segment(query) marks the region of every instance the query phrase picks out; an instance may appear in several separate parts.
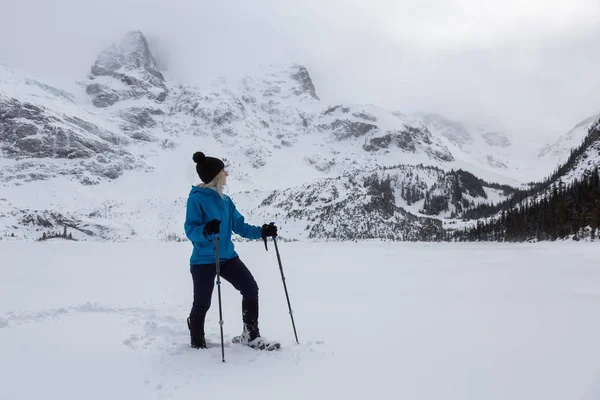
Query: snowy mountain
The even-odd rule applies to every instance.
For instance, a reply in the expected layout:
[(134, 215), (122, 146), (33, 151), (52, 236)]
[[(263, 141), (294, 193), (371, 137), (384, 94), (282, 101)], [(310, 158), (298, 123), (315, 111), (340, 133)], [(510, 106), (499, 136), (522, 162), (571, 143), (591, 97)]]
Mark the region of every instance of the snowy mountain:
[(143, 34), (131, 31), (117, 44), (101, 52), (86, 78), (77, 82), (79, 91), (67, 92), (6, 66), (0, 67), (0, 186), (0, 232), (5, 236), (32, 239), (40, 237), (43, 232), (68, 226), (78, 238), (114, 240), (150, 239), (183, 240), (183, 209), (189, 186), (197, 181), (191, 154), (199, 149), (224, 159), (230, 174), (231, 194), (241, 210), (256, 224), (272, 219), (282, 226), (281, 234), (293, 239), (320, 238), (348, 239), (378, 237), (406, 240), (441, 237), (443, 224), (441, 218), (451, 218), (480, 203), (502, 201), (509, 193), (507, 187), (489, 182), (518, 185), (512, 167), (517, 145), (504, 133), (493, 131), (475, 131), (438, 116), (415, 117), (387, 111), (373, 105), (329, 104), (322, 102), (305, 66), (265, 67), (261, 74), (232, 81), (217, 79), (208, 87), (174, 84), (163, 76)]
[(526, 190), (518, 190), (509, 199), (492, 206), (483, 206), (470, 209), (466, 214), (469, 218), (477, 218), (476, 223), (472, 220), (461, 226), (453, 226), (456, 232), (452, 235), (455, 239), (466, 240), (510, 240), (514, 241), (560, 239), (571, 237), (576, 240), (588, 237), (593, 240), (596, 235), (596, 230), (600, 223), (599, 201), (598, 196), (600, 184), (598, 173), (600, 166), (600, 118), (590, 128), (581, 145), (571, 151), (568, 159), (554, 170), (552, 174), (542, 181), (535, 184)]
[(92, 184), (102, 178), (114, 179), (120, 176), (124, 171), (142, 166), (141, 160), (128, 149), (128, 145), (133, 139), (129, 134), (119, 129), (116, 121), (96, 111), (77, 104), (73, 95), (55, 87), (50, 86), (13, 69), (0, 65), (0, 146), (3, 156), (1, 160), (0, 181), (20, 183), (66, 176), (74, 177), (83, 184)]
[(160, 102), (164, 101), (167, 95), (167, 89), (163, 75), (159, 70), (145, 38), (140, 32), (129, 32), (123, 37), (118, 45), (114, 45), (101, 52), (92, 68), (89, 77), (90, 83), (86, 86), (86, 91), (92, 98), (92, 103), (97, 107), (107, 107), (124, 100), (146, 98)]
[[(436, 240), (444, 237), (444, 227), (453, 223), (452, 219), (458, 217), (463, 211), (483, 203), (496, 203), (505, 199), (512, 193), (512, 188), (504, 185), (489, 184), (464, 171), (447, 171), (434, 167), (399, 165), (376, 170), (352, 171), (334, 178), (327, 178), (298, 187), (274, 191), (253, 210), (253, 214), (264, 220), (286, 220), (296, 228), (293, 237), (351, 239), (384, 238), (394, 240)], [(437, 218), (424, 218), (430, 216)]]
[[(419, 113), (415, 116), (420, 118), (434, 136), (440, 138), (444, 144), (456, 158), (468, 164), (462, 167), (478, 175), (482, 175), (486, 173), (499, 174), (523, 182), (539, 179), (552, 171), (530, 162), (536, 150), (531, 144), (521, 139), (519, 135), (512, 134), (498, 122), (481, 122), (477, 123), (456, 121), (434, 113)], [(478, 171), (474, 170), (474, 166), (480, 169)]]
[(582, 141), (578, 147), (574, 148), (566, 162), (560, 166), (550, 179), (550, 181), (554, 182), (559, 180), (566, 184), (582, 177), (588, 174), (596, 168), (600, 167), (600, 115), (599, 118), (592, 123)]
[(571, 151), (581, 145), (589, 130), (600, 118), (600, 112), (582, 121), (574, 126), (570, 131), (558, 138), (558, 140), (548, 144), (538, 151), (537, 156), (540, 160), (548, 162), (554, 165), (565, 162), (569, 156)]

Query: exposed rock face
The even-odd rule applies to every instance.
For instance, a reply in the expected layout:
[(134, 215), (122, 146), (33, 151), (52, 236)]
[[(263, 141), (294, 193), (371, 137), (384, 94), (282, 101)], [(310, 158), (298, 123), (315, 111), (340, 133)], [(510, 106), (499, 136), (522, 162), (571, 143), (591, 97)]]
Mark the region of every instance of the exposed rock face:
[(97, 83), (94, 83), (87, 86), (86, 93), (92, 96), (92, 103), (97, 107), (102, 108), (110, 106), (116, 103), (121, 99), (118, 93), (110, 88), (106, 85), (101, 84)]
[(421, 116), (420, 116), (424, 123), (429, 127), (438, 131), (451, 142), (459, 146), (469, 145), (469, 144), (473, 143), (474, 139), (467, 129), (460, 123), (445, 118), (436, 114), (426, 114)]
[(355, 106), (336, 105), (325, 109), (318, 117), (316, 128), (319, 132), (330, 133), (336, 141), (360, 141), (363, 150), (370, 153), (375, 153), (379, 151), (387, 151), (400, 150), (407, 153), (413, 153), (422, 152), (434, 159), (443, 162), (454, 161), (453, 156), (446, 147), (441, 145), (433, 139), (426, 126), (421, 123), (407, 120), (400, 116), (388, 113), (380, 109), (366, 108)]
[(443, 161), (453, 161), (454, 159), (451, 153), (446, 149), (442, 147), (434, 145), (428, 132), (414, 127), (408, 127), (402, 131), (390, 131), (386, 132), (382, 135), (377, 135), (371, 138), (362, 148), (366, 151), (373, 152), (382, 149), (388, 149), (392, 145), (405, 151), (414, 153), (420, 146), (430, 157)]
[(132, 107), (125, 110), (120, 111), (118, 115), (129, 124), (123, 124), (121, 128), (127, 131), (138, 130), (143, 130), (147, 128), (155, 128), (158, 124), (155, 118), (163, 116), (164, 112), (159, 109), (135, 107)]
[(320, 126), (320, 130), (331, 130), (336, 138), (336, 139), (341, 140), (351, 138), (356, 138), (361, 137), (365, 135), (369, 132), (377, 128), (377, 126), (375, 125), (359, 121), (339, 120), (339, 119), (334, 121), (328, 125), (324, 125)]
[(77, 105), (74, 96), (64, 91), (30, 78), (20, 72), (0, 65), (0, 84), (4, 92), (11, 95), (0, 94), (0, 153), (4, 162), (0, 172), (0, 183), (20, 184), (33, 181), (51, 179), (62, 176), (77, 180), (84, 185), (96, 184), (105, 179), (116, 179), (126, 170), (144, 166), (143, 161), (129, 152), (126, 147), (132, 140), (120, 130), (113, 131), (104, 127), (105, 117), (100, 117)]
[(86, 159), (101, 154), (119, 153), (120, 149), (113, 147), (123, 142), (122, 138), (76, 117), (62, 116), (57, 114), (51, 110), (28, 103), (22, 103), (16, 99), (0, 97), (0, 129), (2, 133), (0, 145), (6, 156), (17, 159), (24, 158), (47, 158)]
[(292, 72), (291, 76), (300, 86), (296, 90), (296, 95), (299, 95), (303, 93), (308, 93), (313, 99), (320, 100), (316, 93), (315, 87), (310, 76), (306, 67), (298, 65), (294, 66), (295, 71)]
[(365, 136), (370, 132), (379, 130), (379, 126), (373, 123), (378, 119), (367, 113), (360, 110), (353, 110), (351, 106), (338, 105), (328, 108), (321, 113), (317, 127), (318, 130), (324, 132), (331, 132), (337, 140), (355, 139)]
[(495, 147), (507, 147), (511, 146), (510, 139), (503, 134), (499, 132), (487, 132), (482, 134), (482, 136), (488, 145)]
[(313, 155), (309, 157), (309, 156), (304, 157), (304, 160), (321, 172), (326, 172), (330, 171), (333, 166), (335, 166), (335, 160), (327, 158), (318, 154)]

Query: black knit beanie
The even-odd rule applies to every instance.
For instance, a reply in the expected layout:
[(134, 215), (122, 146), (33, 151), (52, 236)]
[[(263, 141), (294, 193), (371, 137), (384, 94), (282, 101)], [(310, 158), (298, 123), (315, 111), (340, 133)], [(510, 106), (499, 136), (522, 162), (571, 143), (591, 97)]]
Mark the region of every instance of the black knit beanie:
[(204, 183), (208, 183), (213, 180), (224, 167), (224, 163), (220, 159), (211, 157), (207, 157), (204, 153), (200, 152), (196, 152), (193, 156), (193, 160), (196, 164), (196, 170), (200, 178)]

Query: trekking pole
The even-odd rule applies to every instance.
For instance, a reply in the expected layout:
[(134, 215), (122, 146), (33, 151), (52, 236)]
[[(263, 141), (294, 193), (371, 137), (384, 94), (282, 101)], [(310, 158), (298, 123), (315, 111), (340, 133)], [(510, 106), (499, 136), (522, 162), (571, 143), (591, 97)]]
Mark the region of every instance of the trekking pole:
[(223, 325), (222, 309), (221, 296), (221, 287), (220, 270), (219, 255), (218, 248), (219, 240), (219, 236), (215, 234), (215, 248), (216, 266), (217, 280), (216, 282), (218, 290), (219, 314), (219, 320), (221, 339), (222, 362), (225, 362), (224, 346)]
[(275, 247), (279, 266), (281, 274), (283, 284), (286, 296), (289, 311), (296, 341), (298, 345), (299, 343), (298, 338), (294, 321), (293, 314), (288, 293), (284, 274), (281, 261), (280, 255), (278, 249), (276, 238), (277, 237), (273, 236), (273, 240)]

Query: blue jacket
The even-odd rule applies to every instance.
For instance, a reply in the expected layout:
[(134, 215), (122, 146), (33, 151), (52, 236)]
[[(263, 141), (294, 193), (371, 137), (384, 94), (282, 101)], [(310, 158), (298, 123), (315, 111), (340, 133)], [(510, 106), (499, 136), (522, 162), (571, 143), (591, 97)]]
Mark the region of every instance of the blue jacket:
[(212, 264), (216, 263), (214, 245), (214, 235), (204, 235), (205, 224), (214, 219), (221, 220), (219, 238), (219, 260), (223, 261), (237, 256), (231, 238), (233, 232), (247, 239), (261, 239), (261, 227), (247, 224), (236, 208), (232, 200), (225, 194), (223, 199), (215, 190), (193, 186), (189, 194), (186, 208), (186, 220), (184, 226), (187, 238), (193, 243), (193, 250), (190, 260), (190, 265), (203, 264)]

